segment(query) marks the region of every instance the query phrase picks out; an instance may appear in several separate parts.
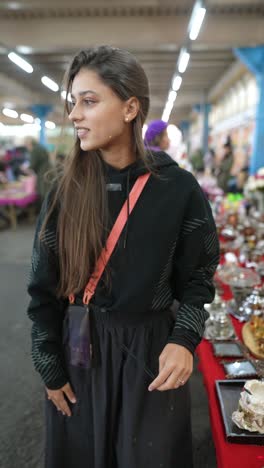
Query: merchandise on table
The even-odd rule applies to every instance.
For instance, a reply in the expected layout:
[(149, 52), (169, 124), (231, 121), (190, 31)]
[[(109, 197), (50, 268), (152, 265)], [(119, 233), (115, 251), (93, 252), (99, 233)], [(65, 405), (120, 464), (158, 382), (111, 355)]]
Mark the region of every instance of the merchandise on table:
[[(239, 401), (243, 392), (247, 382), (246, 380), (235, 379), (233, 380), (216, 380), (215, 384), (217, 396), (224, 425), (225, 436), (228, 442), (246, 445), (250, 444), (264, 446), (264, 434), (257, 431), (251, 431), (243, 427), (239, 427), (232, 419), (232, 415), (238, 411)], [(252, 450), (248, 447), (245, 447), (247, 451)], [(234, 446), (232, 446), (232, 451), (235, 451)], [(253, 452), (259, 453), (258, 449)], [(250, 465), (242, 465), (249, 467)], [(239, 455), (238, 451), (237, 455)]]
[(232, 419), (235, 424), (241, 429), (245, 429), (251, 432), (257, 432), (264, 435), (264, 382), (256, 380), (250, 380), (245, 383), (244, 388), (240, 395), (240, 398), (238, 404), (238, 409), (232, 415)]
[(224, 368), (226, 374), (226, 378), (228, 379), (243, 378), (250, 378), (257, 377), (258, 375), (258, 371), (254, 364), (254, 361), (244, 360), (239, 360), (241, 361), (227, 362), (221, 362)]

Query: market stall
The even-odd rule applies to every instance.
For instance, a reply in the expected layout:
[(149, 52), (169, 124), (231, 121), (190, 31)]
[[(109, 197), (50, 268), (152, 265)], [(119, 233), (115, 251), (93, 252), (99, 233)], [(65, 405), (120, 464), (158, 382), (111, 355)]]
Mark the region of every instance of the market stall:
[[(218, 468), (264, 468), (264, 386), (259, 402), (258, 419), (253, 413), (252, 422), (259, 424), (257, 431), (253, 426), (248, 429), (237, 426), (234, 413), (242, 415), (240, 404), (247, 382), (255, 380), (261, 383), (264, 379), (264, 219), (262, 211), (248, 210), (247, 201), (242, 197), (226, 196), (220, 201), (215, 197), (213, 207), (220, 241), (221, 261), (215, 276), (217, 291), (215, 301), (206, 307), (209, 313), (204, 338), (197, 349), (197, 353), (205, 387), (208, 395), (209, 410)], [(249, 400), (253, 396), (248, 394)]]
[(36, 191), (36, 179), (34, 175), (22, 177), (19, 181), (12, 182), (8, 182), (0, 186), (0, 206), (2, 209), (4, 215), (10, 223), (12, 229), (16, 229), (17, 225), (17, 220), (18, 212), (22, 210), (26, 213), (30, 220), (34, 217), (35, 203), (38, 198)]

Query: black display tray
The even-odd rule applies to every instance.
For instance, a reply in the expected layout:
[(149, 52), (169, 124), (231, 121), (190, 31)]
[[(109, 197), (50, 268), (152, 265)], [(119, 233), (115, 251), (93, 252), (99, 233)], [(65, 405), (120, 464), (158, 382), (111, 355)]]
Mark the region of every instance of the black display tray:
[(239, 380), (216, 380), (216, 389), (220, 405), (224, 425), (225, 433), (227, 441), (234, 443), (244, 444), (259, 445), (264, 445), (264, 434), (260, 434), (256, 432), (252, 432), (238, 428), (232, 420), (232, 413), (237, 410), (238, 406), (238, 402), (246, 380)]
[(233, 340), (229, 341), (221, 342), (220, 341), (216, 342), (212, 342), (213, 351), (215, 356), (218, 357), (231, 357), (242, 358), (244, 355), (242, 347), (240, 343), (240, 342)]

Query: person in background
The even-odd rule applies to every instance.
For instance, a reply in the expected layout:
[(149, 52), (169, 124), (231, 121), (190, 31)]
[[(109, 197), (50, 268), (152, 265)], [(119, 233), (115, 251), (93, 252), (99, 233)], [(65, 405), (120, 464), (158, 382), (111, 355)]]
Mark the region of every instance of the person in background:
[(231, 171), (234, 161), (233, 151), (233, 147), (232, 143), (230, 139), (228, 139), (228, 141), (223, 145), (224, 153), (221, 161), (218, 167), (216, 168), (215, 173), (217, 180), (218, 186), (226, 193), (228, 192), (229, 182), (231, 175)]
[(5, 169), (6, 171), (6, 167), (3, 161), (0, 160), (0, 185), (1, 183), (3, 184), (8, 182), (8, 180), (6, 176)]
[(211, 175), (212, 174), (214, 173), (215, 165), (215, 152), (213, 148), (209, 148), (207, 152), (204, 156), (204, 169), (208, 171)]
[(197, 174), (202, 173), (204, 170), (204, 162), (203, 153), (201, 148), (198, 148), (191, 154), (190, 159), (194, 173)]
[(155, 151), (165, 151), (169, 148), (170, 142), (167, 131), (167, 123), (161, 120), (152, 120), (149, 124), (145, 134), (144, 141), (146, 148)]
[(30, 137), (26, 139), (25, 144), (29, 152), (30, 156), (30, 169), (34, 171), (37, 177), (37, 192), (39, 196), (39, 205), (40, 207), (50, 187), (50, 183), (46, 176), (47, 172), (51, 169), (51, 165), (50, 161), (49, 154), (45, 147), (37, 142), (34, 138)]

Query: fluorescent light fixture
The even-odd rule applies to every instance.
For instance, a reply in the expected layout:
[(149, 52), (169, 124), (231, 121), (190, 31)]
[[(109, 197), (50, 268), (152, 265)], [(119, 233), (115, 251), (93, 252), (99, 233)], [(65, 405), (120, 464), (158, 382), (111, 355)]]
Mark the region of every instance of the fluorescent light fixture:
[(169, 110), (165, 108), (163, 112), (161, 120), (165, 122), (168, 122), (170, 115), (171, 111), (169, 111)]
[(25, 60), (14, 52), (10, 52), (8, 55), (8, 58), (14, 63), (28, 73), (32, 73), (33, 71), (33, 67)]
[(48, 77), (47, 76), (43, 76), (41, 79), (41, 82), (47, 87), (53, 91), (56, 92), (60, 89), (59, 88), (58, 84)]
[(63, 100), (66, 100), (66, 96), (67, 98), (68, 102), (72, 102), (72, 100), (70, 95), (69, 92), (67, 97), (66, 95), (66, 91), (64, 89), (61, 93), (61, 98), (62, 96)]
[(194, 6), (189, 25), (188, 31), (190, 40), (196, 40), (200, 31), (206, 12), (206, 8), (203, 7), (201, 1), (197, 1), (195, 5)]
[(182, 77), (180, 75), (176, 75), (173, 79), (172, 85), (172, 89), (175, 91), (178, 91), (180, 88), (182, 81)]
[(7, 108), (4, 108), (2, 111), (5, 116), (13, 118), (17, 118), (18, 116), (18, 114), (15, 110)]
[(50, 121), (46, 121), (45, 123), (45, 127), (48, 129), (51, 129), (52, 130), (56, 128), (56, 124), (54, 122)]
[(176, 99), (177, 95), (177, 92), (173, 90), (172, 89), (169, 93), (168, 98), (168, 102), (174, 103)]
[(8, 8), (12, 10), (18, 10), (22, 7), (21, 6), (18, 2), (8, 2), (7, 5)]
[(20, 115), (20, 119), (25, 122), (28, 123), (33, 123), (34, 119), (33, 116), (32, 116), (28, 114), (23, 113)]
[(184, 73), (185, 72), (189, 62), (190, 57), (190, 53), (185, 49), (181, 49), (180, 56), (179, 54), (178, 66), (178, 70), (180, 73)]
[(17, 47), (16, 45), (16, 49), (19, 53), (24, 54), (29, 54), (33, 52), (33, 48), (28, 46), (21, 45), (18, 45)]
[(166, 122), (168, 122), (173, 106), (173, 103), (169, 101), (167, 101), (167, 102), (162, 115), (162, 120)]
[(4, 108), (8, 108), (13, 109), (15, 106), (15, 104), (11, 102), (7, 101), (5, 101), (4, 103), (3, 101), (3, 106)]

